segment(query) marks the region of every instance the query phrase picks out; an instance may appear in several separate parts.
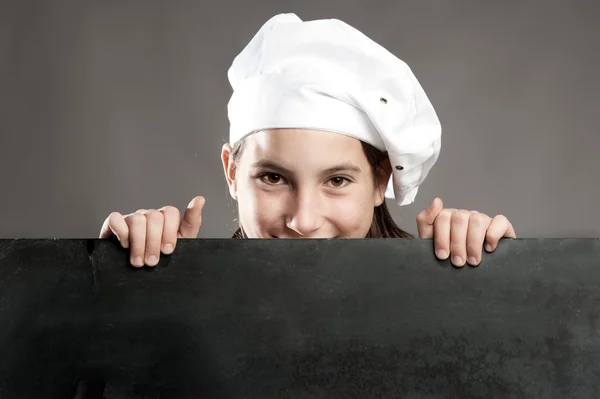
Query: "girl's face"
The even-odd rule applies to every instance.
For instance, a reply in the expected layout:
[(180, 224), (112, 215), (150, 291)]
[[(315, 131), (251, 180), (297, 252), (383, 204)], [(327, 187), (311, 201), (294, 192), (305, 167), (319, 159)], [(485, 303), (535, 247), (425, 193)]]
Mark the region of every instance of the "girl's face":
[(231, 195), (238, 201), (240, 223), (249, 238), (365, 238), (372, 224), (374, 208), (383, 202), (385, 190), (391, 172), (383, 169), (376, 184), (372, 169), (363, 150), (361, 142), (354, 138), (340, 134), (320, 131), (297, 129), (276, 129), (256, 133), (246, 137), (242, 154), (236, 164), (231, 158), (231, 146), (225, 143), (222, 153), (222, 160)]

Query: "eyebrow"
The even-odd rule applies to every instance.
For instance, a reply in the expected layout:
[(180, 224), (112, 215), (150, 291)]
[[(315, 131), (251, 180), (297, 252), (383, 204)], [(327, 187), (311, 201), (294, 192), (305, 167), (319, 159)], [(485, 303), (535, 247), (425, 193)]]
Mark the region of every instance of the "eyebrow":
[[(290, 170), (279, 164), (275, 162), (267, 160), (260, 160), (252, 164), (253, 168), (270, 169), (281, 172), (285, 174), (293, 174)], [(323, 170), (323, 174), (332, 174), (342, 172), (347, 172), (351, 171), (361, 173), (361, 169), (357, 165), (347, 162), (346, 163), (342, 163)]]

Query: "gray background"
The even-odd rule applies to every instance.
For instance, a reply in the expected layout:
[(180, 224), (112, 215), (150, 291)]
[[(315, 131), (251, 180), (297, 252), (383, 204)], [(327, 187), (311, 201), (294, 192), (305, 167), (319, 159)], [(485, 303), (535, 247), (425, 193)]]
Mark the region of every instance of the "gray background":
[(229, 237), (233, 229), (236, 208), (227, 191), (218, 155), (228, 133), (226, 105), (231, 93), (226, 74), (230, 63), (267, 19), (281, 12), (295, 12), (301, 19), (340, 18), (360, 30), (410, 64), (437, 110), (443, 126), (442, 152), (439, 161), (420, 190), (415, 204), (392, 211), (402, 227), (416, 233), (414, 217), (438, 195), (448, 207), (475, 209), (492, 215), (504, 213), (513, 223), (519, 237), (600, 237), (600, 214), (597, 209), (600, 186), (598, 182), (600, 137), (597, 126), (600, 86), (598, 74), (600, 2), (590, 0), (500, 1), (463, 0), (447, 1), (420, 0), (248, 1), (64, 1), (0, 0), (0, 164), (2, 180), (0, 200), (0, 238), (54, 237), (59, 238), (96, 237), (106, 216), (114, 209), (124, 213), (171, 204), (183, 211), (191, 198), (201, 194), (208, 198), (199, 237)]

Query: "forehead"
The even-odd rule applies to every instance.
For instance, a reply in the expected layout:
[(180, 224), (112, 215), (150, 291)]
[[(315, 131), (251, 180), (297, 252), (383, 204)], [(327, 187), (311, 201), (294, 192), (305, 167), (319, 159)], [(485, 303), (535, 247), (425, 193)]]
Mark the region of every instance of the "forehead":
[(255, 158), (265, 158), (285, 160), (289, 161), (293, 159), (313, 160), (326, 159), (333, 162), (340, 161), (367, 162), (361, 143), (358, 139), (343, 134), (316, 130), (300, 129), (273, 129), (257, 132), (247, 137), (244, 152)]

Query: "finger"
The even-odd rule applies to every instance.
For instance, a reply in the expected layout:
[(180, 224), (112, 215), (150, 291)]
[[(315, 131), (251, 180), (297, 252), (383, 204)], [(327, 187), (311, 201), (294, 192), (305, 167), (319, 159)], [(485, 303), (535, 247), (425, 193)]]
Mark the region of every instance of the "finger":
[(482, 250), (486, 235), (487, 230), (491, 222), (491, 218), (485, 214), (479, 213), (475, 213), (470, 216), (468, 229), (466, 246), (467, 256), (467, 262), (472, 266), (476, 266), (480, 264)]
[(145, 212), (146, 222), (146, 233), (144, 257), (145, 264), (152, 267), (157, 265), (159, 260), (163, 233), (164, 217), (163, 213), (157, 210), (149, 210)]
[(434, 245), (436, 256), (441, 260), (447, 259), (450, 253), (450, 226), (452, 215), (455, 211), (448, 209), (443, 209), (436, 218), (434, 222)]
[(467, 236), (469, 224), (469, 220), (471, 216), (471, 212), (464, 210), (458, 210), (452, 214), (450, 236), (450, 249), (451, 261), (455, 266), (462, 267), (466, 262), (467, 251), (466, 250)]
[(516, 234), (512, 225), (504, 215), (498, 215), (493, 218), (489, 227), (488, 228), (486, 236), (486, 251), (493, 252), (497, 247), (499, 240), (504, 237), (509, 238), (516, 238)]
[(443, 208), (443, 203), (441, 199), (435, 198), (432, 202), (429, 208), (425, 209), (418, 214), (416, 219), (419, 238), (434, 238), (434, 222), (436, 218), (440, 212)]
[(130, 259), (131, 264), (136, 267), (142, 267), (144, 264), (144, 256), (146, 241), (146, 216), (140, 213), (133, 213), (125, 217), (125, 220), (129, 228)]
[(149, 266), (154, 266), (158, 263), (160, 256), (164, 222), (164, 214), (158, 210), (151, 209), (145, 210), (137, 210), (146, 216), (146, 231), (145, 240), (144, 263)]
[(202, 221), (202, 217), (201, 213), (205, 202), (205, 198), (201, 196), (197, 196), (189, 204), (186, 210), (178, 232), (178, 238), (196, 238)]
[(107, 218), (103, 224), (99, 237), (101, 239), (109, 238), (115, 235), (120, 242), (123, 248), (128, 248), (129, 244), (128, 240), (129, 234), (129, 228), (125, 220), (124, 216), (117, 212), (112, 212)]
[(163, 253), (167, 255), (172, 253), (176, 245), (178, 230), (180, 222), (180, 214), (179, 210), (175, 207), (171, 206), (166, 206), (160, 209), (160, 210), (164, 216), (164, 224), (163, 228), (161, 248)]

